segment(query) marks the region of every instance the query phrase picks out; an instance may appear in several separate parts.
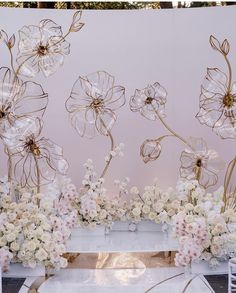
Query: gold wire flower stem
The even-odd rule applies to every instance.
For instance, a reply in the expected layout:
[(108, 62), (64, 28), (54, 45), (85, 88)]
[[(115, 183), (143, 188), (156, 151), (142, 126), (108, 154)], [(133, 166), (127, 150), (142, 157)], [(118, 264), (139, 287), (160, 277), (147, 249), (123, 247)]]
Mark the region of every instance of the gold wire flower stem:
[(8, 181), (11, 182), (12, 180), (12, 160), (9, 148), (6, 146), (6, 151), (8, 158)]
[[(109, 158), (101, 175), (100, 178), (104, 178), (105, 175), (108, 169), (112, 159), (113, 158), (111, 154), (110, 153)], [(112, 135), (110, 131), (106, 131), (108, 132), (109, 139), (110, 137), (111, 145), (111, 151), (115, 150), (114, 149), (114, 140)]]
[(228, 80), (228, 85), (227, 90), (228, 88), (228, 94), (231, 90), (232, 76), (232, 70), (231, 65), (228, 58), (227, 59), (227, 55), (223, 54), (224, 57), (227, 64), (229, 73)]
[(155, 106), (152, 106), (159, 119), (167, 130), (174, 136), (180, 140), (192, 150), (194, 151), (193, 147), (182, 137), (179, 135), (173, 130), (169, 127), (159, 113), (154, 107)]
[[(15, 72), (15, 76), (18, 76), (20, 70), (23, 65), (30, 59), (36, 56), (36, 55), (37, 54), (33, 55), (32, 55), (25, 59), (24, 62), (23, 62), (20, 64)], [(35, 52), (36, 53), (36, 50)]]
[(55, 43), (54, 43), (50, 46), (48, 46), (48, 49), (51, 48), (51, 47), (56, 45), (64, 41), (67, 36), (71, 33), (70, 29), (64, 36), (62, 36), (60, 40), (59, 40)]
[[(41, 185), (40, 178), (40, 172), (39, 170), (38, 161), (35, 155), (33, 155), (35, 162), (36, 171), (37, 181), (37, 193), (40, 193), (40, 183)], [(37, 200), (38, 202), (38, 206), (39, 204), (39, 200)]]
[(9, 189), (10, 195), (10, 197), (14, 198), (13, 197), (13, 193), (12, 178), (12, 159), (9, 148), (7, 147), (6, 146), (6, 151), (8, 158), (8, 181), (10, 185)]
[(223, 199), (224, 205), (222, 209), (223, 213), (225, 211), (227, 203), (227, 192), (229, 185), (233, 172), (234, 169), (236, 165), (236, 155), (233, 160), (232, 159), (228, 165), (225, 175), (224, 182), (224, 190)]
[(198, 167), (196, 173), (196, 180), (198, 180), (198, 182), (201, 176), (201, 167)]
[(16, 75), (16, 72), (15, 71), (13, 59), (14, 59), (13, 56), (11, 48), (8, 47), (10, 55), (10, 61), (12, 70), (15, 75)]

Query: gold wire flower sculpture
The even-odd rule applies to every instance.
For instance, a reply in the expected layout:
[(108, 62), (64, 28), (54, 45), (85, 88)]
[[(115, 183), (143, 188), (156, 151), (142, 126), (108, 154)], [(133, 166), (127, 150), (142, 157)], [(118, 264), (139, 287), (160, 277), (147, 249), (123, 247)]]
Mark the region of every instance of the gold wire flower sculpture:
[(236, 210), (236, 183), (235, 185), (236, 179), (236, 167), (235, 169), (236, 163), (236, 155), (229, 163), (225, 174), (224, 183), (224, 190), (223, 199), (224, 203), (223, 210), (224, 211), (227, 209), (233, 209), (235, 212)]
[(210, 35), (210, 43), (212, 48), (216, 50), (223, 55), (228, 67), (228, 76), (223, 72), (217, 68), (208, 68), (206, 76), (201, 87), (201, 93), (199, 105), (200, 109), (196, 116), (200, 123), (211, 127), (213, 131), (223, 139), (230, 138), (236, 138), (236, 83), (232, 83), (232, 71), (230, 63), (228, 58), (228, 54), (230, 50), (230, 45), (226, 39), (221, 43), (214, 37)]
[(135, 112), (139, 112), (146, 118), (150, 120), (154, 120), (159, 119), (158, 114), (164, 117), (164, 113), (166, 101), (167, 93), (165, 89), (157, 82), (156, 81), (153, 85), (149, 85), (143, 89), (140, 90), (138, 89), (135, 90), (134, 96), (131, 97), (130, 102), (130, 107), (131, 111)]
[(103, 135), (108, 135), (112, 128), (116, 120), (116, 115), (114, 111), (122, 107), (125, 103), (125, 88), (121, 86), (114, 86), (114, 77), (104, 71), (98, 71), (83, 77), (79, 77), (74, 85), (70, 96), (66, 102), (66, 108), (70, 115), (72, 126), (76, 129), (80, 136), (91, 138), (98, 132)]
[(97, 132), (108, 137), (109, 137), (111, 145), (110, 155), (105, 158), (106, 163), (102, 172), (100, 178), (104, 177), (107, 171), (113, 157), (116, 152), (116, 149), (111, 131), (117, 117), (114, 111), (120, 108), (125, 104), (125, 88), (114, 84), (116, 79), (105, 71), (97, 71), (86, 76), (78, 78), (74, 84), (70, 95), (65, 104), (66, 109), (69, 113), (71, 122), (72, 125), (81, 137), (93, 138)]
[(218, 180), (218, 176), (217, 175), (220, 170), (224, 168), (225, 165), (223, 161), (219, 158), (218, 153), (214, 150), (208, 148), (206, 142), (201, 138), (196, 138), (190, 137), (189, 142), (193, 149), (187, 149), (182, 152), (180, 159), (181, 163), (180, 172), (180, 176), (183, 178), (196, 178), (201, 186), (207, 188), (216, 184)]
[(2, 137), (8, 135), (9, 128), (13, 126), (16, 120), (23, 117), (31, 117), (33, 116), (41, 118), (43, 115), (48, 103), (48, 96), (42, 89), (41, 85), (31, 81), (26, 81), (24, 82), (20, 79), (8, 68), (2, 67), (0, 70), (0, 136)]
[(72, 32), (78, 31), (82, 28), (84, 24), (80, 22), (82, 12), (79, 11), (74, 14), (72, 23), (67, 33), (63, 34), (62, 28), (56, 23), (49, 19), (45, 19), (41, 21), (38, 26), (34, 25), (25, 26), (19, 30), (19, 37), (18, 50), (17, 63), (19, 64), (18, 71), (21, 74), (28, 77), (34, 77), (41, 70), (46, 77), (51, 75), (56, 72), (59, 67), (63, 65), (65, 55), (68, 55), (70, 52), (70, 44), (65, 40), (68, 35)]
[[(14, 162), (14, 175), (16, 179), (22, 187), (37, 187), (39, 193), (39, 188), (42, 184), (53, 181), (57, 173), (65, 175), (68, 167), (68, 163), (64, 158), (62, 148), (50, 140), (40, 136), (42, 129), (42, 124), (40, 119), (24, 118), (17, 121), (18, 124), (15, 129), (16, 133), (13, 138), (5, 140), (7, 144)], [(15, 132), (13, 128), (11, 132)]]
[[(18, 45), (14, 33), (10, 38), (4, 30), (0, 30), (0, 39), (7, 48), (9, 52), (11, 69), (4, 67), (0, 69), (0, 135), (5, 145), (5, 150), (8, 156), (8, 179), (12, 187), (13, 158), (14, 160), (14, 174), (22, 186), (28, 186), (32, 187), (37, 186), (37, 190), (40, 190), (41, 183), (53, 180), (57, 172), (65, 174), (67, 168), (67, 164), (62, 155), (62, 149), (54, 143), (48, 139), (38, 137), (41, 132), (42, 124), (41, 120), (48, 103), (48, 96), (43, 90), (40, 84), (30, 81), (24, 81), (18, 77), (20, 74), (28, 77), (33, 77), (41, 70), (46, 77), (54, 73), (63, 64), (65, 55), (68, 55), (70, 51), (70, 45), (65, 39), (70, 33), (79, 31), (85, 25), (79, 21), (83, 12), (77, 11), (74, 15), (71, 23), (67, 32), (64, 35), (61, 27), (51, 20), (47, 19), (41, 20), (38, 26), (34, 25), (25, 26), (19, 30), (19, 38)], [(18, 46), (18, 54), (16, 60), (18, 67), (15, 68), (13, 50), (16, 43)]]
[(223, 162), (219, 159), (218, 154), (212, 150), (208, 150), (205, 142), (201, 139), (196, 139), (192, 138), (188, 141), (174, 131), (164, 120), (164, 107), (167, 100), (167, 91), (157, 82), (152, 86), (148, 86), (142, 90), (135, 90), (135, 94), (130, 98), (130, 109), (134, 112), (140, 112), (141, 115), (150, 120), (155, 120), (159, 119), (165, 128), (168, 130), (169, 134), (161, 136), (155, 139), (146, 139), (140, 147), (140, 155), (145, 164), (146, 163), (157, 160), (161, 154), (162, 148), (161, 144), (162, 140), (168, 137), (174, 137), (180, 140), (188, 149), (182, 152), (180, 159), (181, 163), (180, 172), (180, 176), (184, 178), (192, 176), (190, 177), (197, 179), (202, 186), (207, 187), (216, 184), (218, 178), (217, 173), (224, 166)]
[(145, 163), (147, 163), (151, 161), (154, 161), (160, 156), (162, 147), (161, 148), (160, 140), (158, 139), (146, 139), (143, 143), (140, 148), (140, 155)]

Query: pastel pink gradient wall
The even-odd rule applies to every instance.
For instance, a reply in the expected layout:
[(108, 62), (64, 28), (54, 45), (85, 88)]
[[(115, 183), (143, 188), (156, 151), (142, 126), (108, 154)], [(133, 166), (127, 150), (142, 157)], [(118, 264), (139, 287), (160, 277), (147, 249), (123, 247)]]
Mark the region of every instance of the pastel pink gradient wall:
[[(217, 67), (226, 70), (223, 58), (210, 48), (208, 40), (211, 33), (221, 40), (227, 38), (231, 45), (230, 61), (236, 77), (236, 46), (235, 23), (236, 7), (215, 7), (213, 8), (158, 10), (108, 11), (83, 11), (82, 21), (86, 23), (84, 27), (79, 33), (70, 34), (68, 40), (71, 44), (71, 53), (65, 60), (64, 66), (55, 74), (47, 79), (40, 75), (36, 79), (49, 94), (49, 105), (45, 114), (43, 135), (50, 138), (64, 148), (64, 153), (70, 165), (69, 175), (79, 187), (84, 173), (83, 164), (87, 158), (92, 158), (99, 174), (104, 166), (104, 158), (109, 150), (109, 141), (106, 137), (98, 136), (91, 140), (81, 138), (75, 131), (70, 124), (64, 104), (70, 93), (73, 84), (79, 75), (85, 75), (98, 70), (104, 70), (115, 76), (117, 84), (125, 86), (127, 103), (124, 107), (117, 112), (118, 118), (113, 130), (115, 142), (125, 142), (125, 156), (112, 162), (110, 170), (106, 178), (106, 183), (109, 195), (115, 190), (113, 183), (114, 179), (121, 179), (127, 176), (131, 178), (131, 184), (140, 187), (152, 183), (153, 178), (158, 177), (162, 187), (175, 186), (178, 177), (179, 159), (180, 154), (184, 147), (179, 141), (172, 138), (164, 142), (162, 156), (156, 161), (145, 165), (139, 155), (139, 147), (146, 138), (153, 138), (163, 135), (167, 132), (160, 123), (147, 120), (137, 113), (132, 113), (129, 108), (129, 99), (136, 88), (142, 88), (149, 84), (157, 81), (165, 87), (168, 93), (168, 100), (166, 106), (166, 120), (177, 132), (186, 137), (190, 136), (203, 137), (208, 143), (209, 148), (215, 148), (227, 163), (235, 153), (235, 140), (222, 140), (213, 133), (210, 128), (200, 125), (195, 116), (198, 110), (198, 104), (201, 84), (206, 73), (206, 67)], [(5, 30), (11, 35), (24, 25), (37, 24), (42, 19), (49, 18), (59, 24), (66, 30), (70, 24), (72, 16), (75, 11), (65, 10), (15, 9), (0, 8), (0, 27)], [(9, 57), (6, 49), (2, 43), (0, 49), (0, 66), (9, 66)], [(1, 176), (7, 172), (1, 148)], [(219, 179), (219, 186), (223, 181), (223, 171)]]

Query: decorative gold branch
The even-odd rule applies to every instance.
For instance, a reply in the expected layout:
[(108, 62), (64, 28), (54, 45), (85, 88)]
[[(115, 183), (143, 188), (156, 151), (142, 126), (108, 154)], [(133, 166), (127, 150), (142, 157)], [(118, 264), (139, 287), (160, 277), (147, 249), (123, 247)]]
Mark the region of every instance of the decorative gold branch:
[(159, 119), (167, 130), (175, 137), (179, 139), (181, 141), (192, 150), (194, 151), (193, 146), (190, 146), (192, 145), (188, 143), (187, 140), (186, 140), (181, 136), (178, 134), (168, 126), (168, 125), (164, 120), (157, 110), (156, 110), (154, 106), (152, 104), (153, 109), (155, 112)]
[(229, 163), (225, 174), (224, 183), (224, 187), (223, 200), (224, 206), (222, 207), (222, 211), (223, 213), (226, 209), (226, 207), (231, 203), (229, 202), (230, 198), (229, 197), (231, 193), (232, 192), (232, 194), (236, 200), (236, 196), (235, 189), (232, 191), (230, 188), (230, 184), (234, 169), (236, 165), (236, 155)]
[[(109, 157), (109, 158), (101, 174), (100, 178), (104, 178), (105, 175), (110, 165), (111, 161), (113, 157), (110, 152)], [(111, 153), (114, 149), (114, 140), (112, 135), (110, 131), (106, 131), (108, 132), (108, 137), (110, 138), (111, 144)]]

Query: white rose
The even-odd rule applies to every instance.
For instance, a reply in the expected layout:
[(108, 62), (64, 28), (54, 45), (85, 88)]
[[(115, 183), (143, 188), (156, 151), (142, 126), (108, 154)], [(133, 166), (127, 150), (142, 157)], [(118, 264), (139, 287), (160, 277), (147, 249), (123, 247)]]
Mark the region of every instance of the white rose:
[(139, 216), (141, 214), (141, 210), (139, 208), (135, 208), (132, 210), (132, 214), (135, 216)]
[(185, 205), (185, 209), (188, 211), (190, 211), (194, 209), (194, 206), (190, 203), (188, 203)]
[(19, 244), (16, 242), (12, 242), (10, 246), (10, 249), (13, 251), (18, 251), (20, 248)]
[(156, 214), (154, 212), (150, 212), (148, 216), (148, 217), (150, 220), (154, 220), (156, 218)]
[(175, 210), (174, 209), (170, 209), (168, 212), (168, 216), (172, 217), (173, 216), (175, 215)]
[(36, 247), (36, 245), (34, 241), (29, 241), (27, 245), (27, 249), (30, 251), (35, 251)]
[(188, 224), (189, 223), (193, 221), (194, 217), (191, 215), (186, 215), (185, 220)]
[(158, 202), (154, 204), (153, 207), (156, 212), (159, 213), (162, 211), (163, 211), (164, 205), (164, 203), (162, 202)]
[(135, 186), (133, 186), (130, 190), (131, 195), (132, 194), (137, 194), (135, 195), (139, 194), (139, 191), (137, 187)]
[(4, 236), (0, 238), (0, 245), (1, 247), (6, 245), (7, 243), (6, 237)]
[(143, 213), (148, 214), (150, 211), (150, 207), (149, 206), (145, 204), (142, 209)]
[(14, 225), (10, 223), (6, 223), (6, 226), (7, 230), (14, 230), (15, 226)]
[(202, 210), (200, 206), (198, 205), (194, 207), (194, 212), (199, 214), (199, 212), (200, 214)]
[(43, 242), (47, 242), (50, 241), (51, 237), (49, 233), (43, 233), (40, 237), (40, 238)]
[(8, 242), (11, 242), (15, 240), (16, 238), (16, 233), (10, 233), (6, 235), (6, 238)]
[(43, 261), (47, 259), (47, 253), (44, 249), (40, 248), (36, 253), (35, 256), (39, 261)]

